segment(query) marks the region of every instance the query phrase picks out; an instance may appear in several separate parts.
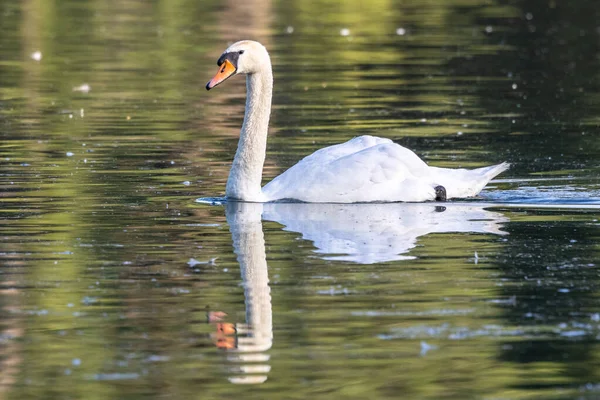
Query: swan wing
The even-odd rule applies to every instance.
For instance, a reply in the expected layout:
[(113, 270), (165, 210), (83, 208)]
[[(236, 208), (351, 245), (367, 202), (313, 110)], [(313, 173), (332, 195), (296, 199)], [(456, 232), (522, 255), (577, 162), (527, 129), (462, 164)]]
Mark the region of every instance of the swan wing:
[(309, 202), (340, 202), (344, 203), (378, 201), (421, 201), (435, 199), (434, 187), (429, 183), (429, 167), (411, 151), (387, 139), (368, 137), (359, 137), (343, 144), (322, 149), (305, 158), (265, 186), (262, 190), (268, 201), (291, 199)]
[(380, 144), (389, 144), (394, 143), (389, 139), (367, 135), (356, 137), (346, 142), (326, 147), (318, 150), (303, 159), (293, 167), (304, 164), (322, 164), (326, 162), (330, 162), (349, 155)]

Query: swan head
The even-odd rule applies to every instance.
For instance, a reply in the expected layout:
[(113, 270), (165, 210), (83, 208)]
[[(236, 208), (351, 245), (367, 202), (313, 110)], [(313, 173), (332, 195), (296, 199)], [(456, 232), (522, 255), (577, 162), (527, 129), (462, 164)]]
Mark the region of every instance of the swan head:
[(206, 89), (209, 90), (218, 85), (230, 77), (239, 74), (252, 74), (260, 72), (266, 68), (270, 68), (270, 59), (266, 48), (261, 44), (255, 41), (246, 40), (235, 43), (226, 49), (216, 63), (219, 67), (218, 71), (211, 81), (207, 82)]

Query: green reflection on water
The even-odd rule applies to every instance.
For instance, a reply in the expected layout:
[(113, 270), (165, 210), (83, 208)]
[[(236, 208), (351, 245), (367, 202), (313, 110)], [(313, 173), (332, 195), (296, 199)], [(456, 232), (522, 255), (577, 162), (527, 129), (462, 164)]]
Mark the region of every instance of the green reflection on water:
[[(273, 320), (273, 347), (268, 350), (268, 379), (263, 385), (240, 387), (229, 382), (237, 364), (215, 346), (215, 324), (207, 323), (207, 312), (226, 312), (224, 323), (246, 324), (248, 301), (224, 208), (194, 205), (195, 197), (222, 195), (243, 114), (242, 79), (208, 95), (203, 88), (227, 42), (246, 37), (259, 39), (270, 48), (275, 68), (275, 103), (265, 181), (316, 149), (365, 133), (391, 137), (438, 166), (477, 166), (505, 160), (515, 163), (508, 177), (525, 177), (525, 182), (501, 182), (483, 194), (504, 203), (498, 193), (554, 196), (567, 186), (582, 193), (598, 193), (598, 67), (597, 14), (592, 1), (574, 1), (567, 7), (553, 2), (518, 1), (509, 5), (471, 0), (418, 3), (401, 1), (253, 1), (249, 3), (205, 1), (0, 1), (0, 240), (1, 279), (0, 395), (9, 398), (223, 398), (543, 398), (594, 397), (598, 391), (597, 322), (598, 211), (494, 208), (508, 220), (501, 225), (508, 235), (456, 232), (421, 235), (404, 259), (370, 265), (328, 260), (311, 241), (273, 221), (263, 221)], [(526, 181), (531, 175), (578, 179), (558, 182)], [(30, 56), (41, 51), (39, 62)]]

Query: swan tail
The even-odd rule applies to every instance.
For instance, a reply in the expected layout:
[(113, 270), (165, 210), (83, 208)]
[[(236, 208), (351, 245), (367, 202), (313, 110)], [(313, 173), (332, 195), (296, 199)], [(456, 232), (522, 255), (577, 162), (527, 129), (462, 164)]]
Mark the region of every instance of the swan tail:
[(501, 173), (509, 169), (511, 164), (504, 162), (503, 163), (491, 166), (479, 168), (472, 170), (472, 173), (476, 173), (483, 178), (485, 176), (486, 183)]
[(505, 162), (500, 164), (470, 170), (464, 169), (453, 169), (439, 168), (431, 167), (435, 173), (434, 178), (434, 184), (443, 186), (446, 191), (448, 199), (453, 198), (464, 198), (477, 196), (482, 189), (495, 177), (510, 167), (510, 164)]
[(486, 167), (479, 168), (469, 171), (469, 172), (473, 178), (472, 182), (474, 183), (472, 187), (473, 190), (470, 194), (469, 192), (467, 197), (477, 196), (482, 189), (494, 178), (501, 173), (505, 171), (510, 168), (510, 164), (503, 161), (503, 163)]

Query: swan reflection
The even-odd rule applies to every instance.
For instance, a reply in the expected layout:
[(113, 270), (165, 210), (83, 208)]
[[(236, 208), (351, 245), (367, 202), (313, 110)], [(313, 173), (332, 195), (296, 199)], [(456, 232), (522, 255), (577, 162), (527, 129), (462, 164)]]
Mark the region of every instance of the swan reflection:
[(415, 258), (407, 253), (417, 245), (418, 237), (433, 233), (464, 232), (503, 235), (502, 226), (509, 219), (500, 213), (484, 209), (485, 205), (448, 203), (442, 206), (429, 203), (421, 204), (391, 203), (385, 204), (366, 204), (250, 203), (228, 202), (225, 207), (227, 220), (229, 225), (244, 287), (246, 311), (246, 322), (234, 324), (221, 322), (225, 314), (213, 313), (211, 321), (218, 327), (215, 336), (218, 347), (227, 351), (231, 383), (261, 383), (265, 381), (270, 370), (268, 351), (273, 344), (272, 311), (262, 220), (274, 221), (284, 226), (284, 230), (298, 232), (305, 239), (313, 242), (317, 253), (326, 259), (366, 264)]
[(443, 206), (427, 203), (408, 203), (330, 204), (316, 204), (268, 203), (263, 205), (263, 219), (277, 222), (285, 226), (284, 230), (302, 233), (302, 238), (313, 242), (317, 253), (323, 254), (323, 259), (346, 261), (367, 264), (398, 260), (414, 259), (406, 253), (416, 246), (418, 237), (433, 233), (465, 232), (480, 233), (505, 234), (501, 229), (501, 224), (509, 220), (498, 212), (489, 211), (474, 203), (447, 203)]

